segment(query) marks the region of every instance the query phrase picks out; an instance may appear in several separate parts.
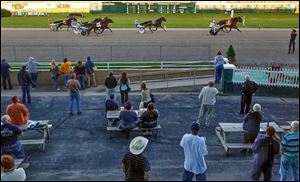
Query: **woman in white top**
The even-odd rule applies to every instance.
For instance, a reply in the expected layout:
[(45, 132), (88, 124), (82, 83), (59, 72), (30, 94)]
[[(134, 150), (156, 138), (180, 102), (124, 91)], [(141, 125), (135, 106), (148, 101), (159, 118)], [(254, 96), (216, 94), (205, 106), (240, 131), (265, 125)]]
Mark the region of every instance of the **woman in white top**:
[(151, 101), (150, 93), (151, 93), (149, 88), (146, 87), (146, 83), (144, 82), (142, 82), (141, 85), (141, 104), (142, 102), (141, 106), (143, 106), (143, 108), (147, 108), (148, 105)]
[(13, 157), (9, 155), (2, 155), (1, 158), (1, 181), (25, 181), (26, 179), (26, 174), (23, 168), (20, 168), (16, 169), (15, 166)]

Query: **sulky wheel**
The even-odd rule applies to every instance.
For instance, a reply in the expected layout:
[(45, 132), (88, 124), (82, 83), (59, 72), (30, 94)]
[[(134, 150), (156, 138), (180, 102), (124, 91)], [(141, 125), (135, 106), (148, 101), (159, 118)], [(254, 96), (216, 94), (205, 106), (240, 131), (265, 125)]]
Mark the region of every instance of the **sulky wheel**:
[(139, 30), (138, 30), (140, 34), (144, 34), (145, 32), (145, 28), (139, 28)]
[(80, 34), (83, 36), (87, 36), (88, 32), (86, 30), (82, 30)]

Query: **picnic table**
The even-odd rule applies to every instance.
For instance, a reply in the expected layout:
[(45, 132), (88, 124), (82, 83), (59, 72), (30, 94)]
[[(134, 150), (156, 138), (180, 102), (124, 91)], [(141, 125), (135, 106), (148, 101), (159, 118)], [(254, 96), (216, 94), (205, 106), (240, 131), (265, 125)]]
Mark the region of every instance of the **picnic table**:
[[(240, 143), (234, 142), (236, 143), (231, 143), (226, 140), (226, 136), (230, 133), (242, 133), (246, 132), (243, 129), (243, 123), (221, 123), (223, 122), (219, 123), (219, 127), (216, 127), (215, 131), (221, 143), (225, 150), (227, 156), (229, 152), (229, 149), (251, 149), (253, 144), (251, 143)], [(276, 134), (278, 135), (279, 139), (281, 139), (284, 132), (284, 130), (278, 126), (275, 122), (269, 122), (269, 126), (273, 126), (276, 130)], [(260, 132), (265, 132), (267, 128), (268, 123), (261, 123), (260, 126)]]
[[(109, 134), (109, 138), (112, 138), (111, 133), (115, 131), (122, 131), (122, 130), (114, 126), (111, 126), (113, 119), (119, 118), (120, 110), (114, 110), (112, 111), (107, 111), (106, 116), (108, 124), (106, 130)], [(153, 128), (139, 128), (138, 126), (132, 129), (132, 131), (150, 130), (154, 130), (156, 131), (156, 135), (157, 137), (159, 133), (159, 129), (161, 129), (161, 127), (158, 123), (159, 119), (159, 113), (158, 113), (157, 126)], [(146, 109), (141, 109), (139, 110), (132, 110), (135, 111), (137, 114), (138, 119)], [(159, 111), (156, 109), (157, 113)]]
[[(42, 138), (34, 139), (20, 139), (20, 143), (21, 143), (24, 145), (41, 145), (44, 152), (45, 148), (45, 140), (51, 138), (50, 132), (50, 128), (52, 128), (52, 126), (53, 125), (49, 124), (50, 120), (46, 120), (34, 121), (29, 120), (27, 123), (28, 124), (20, 125), (19, 128), (25, 133), (29, 131), (36, 131), (42, 134)], [(39, 123), (41, 124), (36, 124)]]

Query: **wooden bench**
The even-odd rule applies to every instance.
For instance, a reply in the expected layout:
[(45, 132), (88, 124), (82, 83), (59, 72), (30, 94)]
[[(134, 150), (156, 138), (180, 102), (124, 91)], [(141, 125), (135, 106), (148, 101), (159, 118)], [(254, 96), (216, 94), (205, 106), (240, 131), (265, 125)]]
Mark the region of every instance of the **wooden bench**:
[(30, 139), (20, 140), (20, 143), (24, 145), (41, 145), (42, 147), (42, 151), (46, 150), (45, 149), (45, 138), (41, 138), (43, 139)]
[[(152, 128), (144, 128), (136, 127), (131, 130), (132, 131), (138, 131), (147, 130), (156, 131), (156, 135), (155, 136), (157, 137), (159, 133), (159, 130), (162, 128), (161, 125), (158, 124), (156, 127)], [(111, 133), (114, 132), (121, 132), (122, 130), (116, 127), (110, 126), (109, 126), (105, 129), (108, 131), (110, 139), (111, 139)]]

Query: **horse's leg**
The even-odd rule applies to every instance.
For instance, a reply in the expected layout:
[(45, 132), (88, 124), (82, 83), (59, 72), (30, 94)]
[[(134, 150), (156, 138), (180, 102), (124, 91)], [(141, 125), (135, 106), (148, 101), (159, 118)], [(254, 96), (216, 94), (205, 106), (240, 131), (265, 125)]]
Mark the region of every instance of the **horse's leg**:
[(111, 32), (113, 31), (108, 27), (107, 27), (110, 31)]
[(152, 28), (151, 30), (151, 25), (149, 25), (149, 29), (153, 34)]
[(241, 31), (237, 26), (236, 28), (240, 33)]
[(160, 26), (164, 31), (166, 31), (161, 25)]
[(231, 27), (229, 30), (229, 33), (232, 29)]

